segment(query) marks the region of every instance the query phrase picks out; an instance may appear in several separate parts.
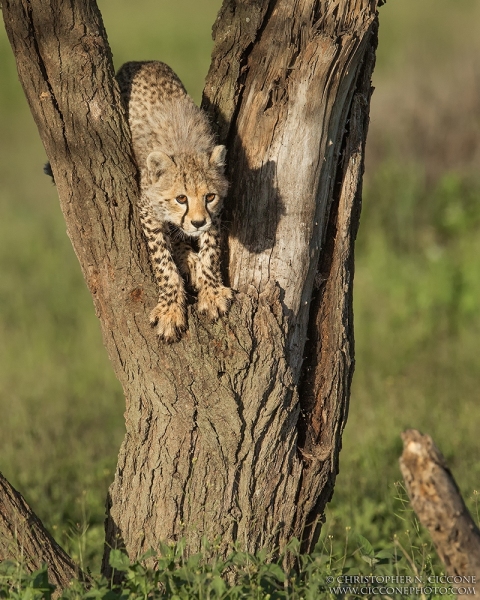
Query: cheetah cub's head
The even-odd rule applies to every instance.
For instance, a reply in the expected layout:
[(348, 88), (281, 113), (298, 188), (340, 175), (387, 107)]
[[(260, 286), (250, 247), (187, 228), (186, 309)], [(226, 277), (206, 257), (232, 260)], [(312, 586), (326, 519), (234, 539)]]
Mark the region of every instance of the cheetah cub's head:
[(209, 229), (215, 216), (219, 214), (228, 188), (228, 184), (224, 174), (226, 150), (225, 146), (219, 145), (208, 152), (198, 153), (181, 153), (171, 156), (162, 151), (155, 151), (150, 153), (147, 158), (147, 167), (149, 182), (148, 194), (151, 205), (159, 220), (166, 221), (175, 225), (188, 236), (197, 237)]

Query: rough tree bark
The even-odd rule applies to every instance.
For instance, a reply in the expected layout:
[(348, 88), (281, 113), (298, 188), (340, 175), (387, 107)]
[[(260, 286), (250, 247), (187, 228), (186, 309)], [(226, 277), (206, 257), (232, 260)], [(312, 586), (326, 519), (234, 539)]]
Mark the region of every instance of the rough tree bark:
[(315, 542), (322, 513), (333, 492), (353, 370), (352, 280), (353, 276), (353, 245), (358, 225), (363, 164), (377, 29), (376, 0), (225, 0), (214, 27), (215, 45), (203, 101), (218, 129), (220, 141), (228, 144), (231, 191), (226, 203), (226, 276), (237, 293), (229, 316), (213, 325), (198, 316), (193, 304), (188, 311), (188, 332), (178, 344), (160, 345), (148, 324), (148, 312), (155, 303), (156, 291), (135, 208), (137, 184), (128, 131), (113, 76), (112, 62), (100, 15), (94, 0), (3, 0), (3, 13), (21, 80), (53, 170), (68, 231), (93, 298), (106, 347), (126, 397), (126, 432), (108, 502), (106, 545), (124, 547), (131, 559), (163, 541), (185, 536), (191, 551), (199, 548), (202, 536), (221, 538), (224, 548), (236, 541), (251, 552), (263, 546), (282, 547), (293, 535), (302, 539), (305, 551)]
[(21, 562), (26, 570), (32, 572), (38, 570), (45, 562), (48, 567), (49, 581), (60, 589), (65, 588), (71, 579), (80, 577), (88, 581), (88, 576), (80, 572), (72, 560), (55, 541), (51, 535), (47, 532), (38, 518), (32, 511), (19, 492), (10, 485), (0, 472), (0, 562), (12, 558)]
[(480, 531), (473, 520), (461, 496), (457, 485), (447, 466), (445, 459), (434, 443), (431, 437), (414, 430), (407, 430), (402, 435), (404, 449), (400, 461), (400, 466), (412, 506), (422, 524), (428, 529), (440, 558), (445, 566), (447, 573), (452, 576), (464, 576), (472, 578), (474, 583), (480, 581)]

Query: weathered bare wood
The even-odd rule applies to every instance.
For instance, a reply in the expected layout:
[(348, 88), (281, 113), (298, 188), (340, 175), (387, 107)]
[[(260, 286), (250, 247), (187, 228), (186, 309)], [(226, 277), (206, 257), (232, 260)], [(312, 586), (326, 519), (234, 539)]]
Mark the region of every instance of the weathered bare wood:
[(480, 532), (465, 505), (453, 476), (450, 472), (443, 456), (430, 437), (410, 428), (402, 434), (404, 449), (400, 461), (400, 467), (412, 505), (422, 525), (428, 529), (440, 558), (445, 566), (447, 573), (452, 576), (461, 576), (474, 577), (476, 582), (480, 582)]
[(144, 244), (140, 236), (135, 205), (137, 186), (128, 133), (116, 86), (106, 37), (95, 2), (48, 0), (4, 0), (3, 9), (6, 28), (17, 59), (19, 75), (53, 169), (68, 230), (100, 318), (105, 345), (126, 394), (126, 432), (108, 502), (107, 545), (124, 547), (132, 559), (162, 541), (186, 537), (191, 550), (199, 549), (202, 537), (221, 538), (225, 548), (238, 541), (248, 550), (282, 546), (294, 535), (303, 539), (308, 550), (318, 532), (316, 525), (332, 492), (353, 371), (352, 291), (353, 243), (358, 223), (363, 158), (376, 39), (376, 0), (225, 0), (215, 27), (216, 42), (203, 102), (218, 124), (220, 137), (228, 143), (231, 193), (227, 201), (228, 277), (238, 293), (228, 318), (214, 325), (197, 316), (194, 304), (188, 311), (188, 332), (177, 345), (161, 345), (148, 325), (148, 312), (155, 302), (156, 292)]
[(7, 560), (19, 561), (27, 572), (33, 572), (39, 569), (45, 562), (48, 567), (49, 581), (58, 587), (57, 593), (66, 587), (72, 579), (85, 576), (45, 529), (40, 521), (30, 508), (20, 493), (13, 488), (0, 473), (0, 562)]
[(246, 292), (252, 284), (259, 292), (273, 280), (279, 283), (285, 312), (289, 314), (288, 351), (294, 382), (299, 379), (313, 286), (320, 254), (325, 241), (330, 209), (347, 119), (359, 74), (369, 48), (375, 45), (375, 3), (367, 0), (357, 2), (307, 0), (227, 1), (223, 5), (214, 33), (216, 42), (204, 94), (204, 104), (218, 124), (223, 138), (230, 140), (229, 172), (231, 181), (229, 247), (229, 276), (234, 289)]

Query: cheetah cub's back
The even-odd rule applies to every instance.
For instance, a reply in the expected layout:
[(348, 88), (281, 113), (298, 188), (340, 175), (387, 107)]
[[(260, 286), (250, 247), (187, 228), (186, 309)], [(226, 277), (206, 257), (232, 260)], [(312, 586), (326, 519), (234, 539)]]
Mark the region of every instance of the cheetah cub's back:
[(175, 341), (186, 327), (184, 275), (198, 292), (198, 309), (214, 320), (227, 311), (232, 297), (232, 291), (223, 285), (220, 277), (219, 216), (228, 187), (224, 172), (226, 147), (217, 145), (206, 116), (187, 94), (180, 80), (168, 66), (160, 62), (128, 62), (120, 68), (117, 77), (131, 130), (134, 154), (140, 173), (140, 215), (160, 293), (158, 303), (149, 316), (152, 324), (156, 324), (158, 336), (169, 342)]

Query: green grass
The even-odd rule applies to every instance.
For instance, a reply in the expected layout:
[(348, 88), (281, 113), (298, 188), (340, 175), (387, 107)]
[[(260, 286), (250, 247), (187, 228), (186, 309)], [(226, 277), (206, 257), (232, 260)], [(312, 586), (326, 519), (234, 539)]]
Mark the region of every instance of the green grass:
[[(461, 77), (478, 45), (473, 33), (480, 16), (476, 0), (389, 1), (381, 10), (381, 35), (372, 114), (362, 219), (357, 246), (355, 289), (356, 365), (349, 419), (343, 439), (341, 470), (322, 536), (321, 554), (330, 558), (330, 568), (339, 570), (347, 558), (351, 569), (372, 568), (359, 551), (361, 535), (371, 543), (373, 555), (400, 545), (418, 568), (439, 570), (439, 563), (406, 503), (399, 481), (400, 431), (411, 426), (431, 434), (445, 455), (471, 509), (476, 515), (480, 473), (477, 432), (480, 415), (479, 301), (480, 297), (480, 182), (474, 168), (475, 148), (480, 146), (478, 113), (463, 103), (460, 117), (468, 124), (465, 130), (454, 126), (445, 142), (445, 111), (437, 111), (435, 102), (423, 106), (412, 83), (427, 73), (434, 90), (450, 89), (446, 63)], [(16, 76), (9, 45), (0, 32), (0, 273), (0, 471), (19, 489), (49, 529), (74, 557), (95, 571), (99, 569), (103, 538), (104, 503), (123, 435), (124, 396), (106, 357), (93, 307), (68, 238), (54, 188), (41, 171), (45, 157)], [(131, 1), (100, 2), (117, 69), (126, 60), (152, 58), (165, 60), (176, 70), (198, 102), (211, 51), (210, 29), (220, 2), (216, 0)], [(477, 95), (467, 74), (461, 92), (441, 97), (454, 116), (456, 103)], [(471, 149), (470, 155), (440, 153), (454, 143), (456, 148)], [(413, 105), (419, 113), (408, 112)]]
[(479, 183), (459, 181), (454, 174), (447, 175), (431, 190), (427, 189), (418, 174), (386, 164), (370, 181), (365, 190), (363, 221), (358, 241), (355, 284), (356, 366), (349, 418), (344, 435), (339, 477), (330, 511), (341, 522), (361, 529), (367, 537), (386, 541), (398, 532), (399, 522), (394, 519), (394, 483), (401, 478), (397, 460), (403, 448), (398, 433), (412, 426), (431, 435), (442, 450), (467, 500), (473, 509), (473, 491), (479, 487), (478, 439), (476, 433), (480, 416), (478, 397), (480, 359), (477, 348), (480, 333), (479, 300), (480, 210), (475, 200), (480, 190)]
[[(183, 539), (172, 545), (161, 544), (158, 552), (151, 551), (132, 565), (121, 551), (113, 550), (110, 555), (110, 564), (113, 569), (111, 581), (101, 576), (94, 576), (88, 585), (74, 580), (60, 595), (62, 600), (77, 600), (91, 598), (110, 600), (117, 598), (133, 600), (147, 599), (194, 600), (317, 600), (321, 598), (356, 598), (369, 597), (374, 589), (381, 598), (395, 595), (395, 587), (401, 586), (404, 597), (453, 598), (453, 592), (444, 586), (444, 593), (420, 593), (418, 589), (423, 585), (428, 589), (438, 575), (431, 561), (428, 544), (423, 544), (419, 547), (412, 545), (412, 536), (403, 543), (396, 538), (389, 548), (376, 550), (365, 537), (348, 531), (341, 552), (335, 550), (331, 535), (321, 540), (310, 555), (299, 554), (300, 542), (293, 538), (282, 555), (277, 557), (265, 550), (253, 555), (234, 548), (225, 559), (219, 558), (216, 546), (205, 540), (200, 553), (187, 556)], [(27, 573), (20, 563), (6, 562), (0, 565), (0, 597), (7, 597), (13, 600), (50, 600), (55, 587), (50, 584), (45, 566), (32, 574)], [(358, 585), (359, 575), (362, 579)]]

